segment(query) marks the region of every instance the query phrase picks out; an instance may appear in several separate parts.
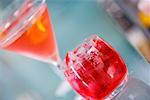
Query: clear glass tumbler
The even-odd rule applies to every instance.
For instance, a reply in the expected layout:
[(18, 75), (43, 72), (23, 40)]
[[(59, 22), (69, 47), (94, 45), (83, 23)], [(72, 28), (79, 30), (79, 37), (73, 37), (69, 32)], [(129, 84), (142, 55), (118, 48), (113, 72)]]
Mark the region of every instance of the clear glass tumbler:
[(111, 99), (117, 95), (123, 88), (124, 87), (126, 82), (127, 82), (127, 68), (123, 60), (117, 52), (107, 43), (96, 35), (93, 35), (93, 36), (87, 39), (80, 45), (72, 51), (67, 54), (65, 59), (65, 63), (66, 67), (64, 70), (65, 76), (68, 81), (73, 88), (82, 96), (87, 100), (98, 100)]

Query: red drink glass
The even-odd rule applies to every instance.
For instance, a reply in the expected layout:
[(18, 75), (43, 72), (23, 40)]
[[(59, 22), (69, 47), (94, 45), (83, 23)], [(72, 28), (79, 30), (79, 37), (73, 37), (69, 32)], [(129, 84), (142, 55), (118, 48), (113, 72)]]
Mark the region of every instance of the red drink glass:
[(107, 43), (102, 39), (97, 36), (98, 35), (93, 35), (91, 38), (87, 39), (86, 40), (83, 44), (79, 45), (76, 49), (70, 52), (66, 55), (65, 61), (66, 67), (64, 71), (65, 76), (66, 78), (69, 82), (72, 87), (82, 96), (87, 100), (98, 100), (111, 99), (115, 96), (122, 90), (125, 85), (125, 84), (127, 81), (127, 68), (123, 60), (115, 50)]
[[(53, 64), (57, 62), (59, 58), (58, 53), (56, 42), (50, 19), (49, 17), (47, 5), (46, 6), (45, 0), (13, 0), (10, 6), (9, 7), (14, 9), (5, 9), (6, 16), (4, 17), (3, 18), (0, 29), (1, 30), (0, 37), (0, 47), (6, 50), (12, 51), (32, 58), (47, 62), (53, 63)], [(16, 7), (13, 6), (16, 5)]]

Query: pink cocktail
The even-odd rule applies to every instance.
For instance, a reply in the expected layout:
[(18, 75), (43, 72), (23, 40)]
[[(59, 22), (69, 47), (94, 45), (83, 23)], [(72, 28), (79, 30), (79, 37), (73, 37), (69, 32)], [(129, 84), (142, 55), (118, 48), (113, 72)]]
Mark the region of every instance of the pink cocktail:
[(64, 72), (67, 79), (72, 87), (81, 95), (88, 100), (102, 100), (108, 98), (112, 98), (119, 93), (124, 86), (127, 80), (127, 68), (124, 62), (118, 53), (107, 43), (102, 39), (95, 35), (91, 38), (86, 40), (83, 44), (79, 45), (76, 49), (71, 52), (68, 52), (67, 56), (66, 54), (65, 62), (67, 67)]
[[(18, 8), (19, 12), (18, 15), (14, 16), (14, 19), (13, 16), (10, 22), (10, 25), (5, 28), (0, 35), (1, 47), (6, 50), (12, 51), (20, 54), (23, 55), (40, 60), (48, 62), (57, 62), (59, 58), (58, 55), (56, 42), (50, 19), (49, 17), (47, 5), (45, 4), (44, 0), (26, 0), (24, 4)], [(17, 12), (16, 10), (14, 13), (14, 15), (16, 11)]]

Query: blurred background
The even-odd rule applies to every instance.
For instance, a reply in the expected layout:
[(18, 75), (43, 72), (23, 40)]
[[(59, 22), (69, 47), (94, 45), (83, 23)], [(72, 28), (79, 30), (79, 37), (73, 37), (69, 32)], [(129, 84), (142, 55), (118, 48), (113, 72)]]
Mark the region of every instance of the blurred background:
[(102, 2), (103, 6), (107, 12), (121, 27), (124, 31), (124, 35), (125, 34), (127, 38), (133, 46), (137, 48), (147, 60), (149, 63), (150, 61), (150, 41), (149, 43), (150, 35), (150, 0), (100, 0), (98, 1)]
[[(60, 55), (62, 59), (64, 59), (66, 52), (73, 49), (76, 45), (80, 43), (84, 38), (89, 36), (94, 33), (96, 33), (103, 38), (113, 46), (120, 54), (122, 56), (128, 67), (130, 77), (128, 85), (124, 91), (115, 99), (118, 100), (141, 100), (141, 98), (144, 100), (150, 100), (150, 64), (147, 62), (150, 62), (150, 0), (47, 0), (49, 11), (57, 41)], [(19, 55), (14, 53), (1, 50), (0, 53), (0, 100), (82, 100), (71, 88), (64, 79), (62, 73), (58, 69), (51, 65)], [(4, 0), (6, 4), (10, 4), (11, 0)], [(0, 4), (0, 8), (4, 5)]]

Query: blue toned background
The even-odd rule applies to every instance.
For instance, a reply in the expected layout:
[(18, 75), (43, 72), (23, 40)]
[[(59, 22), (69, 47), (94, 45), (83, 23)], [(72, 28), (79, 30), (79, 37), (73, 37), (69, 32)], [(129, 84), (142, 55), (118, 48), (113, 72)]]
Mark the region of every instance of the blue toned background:
[[(125, 61), (128, 67), (130, 75), (142, 81), (146, 84), (150, 86), (150, 66), (145, 60), (130, 44), (126, 39), (121, 29), (106, 13), (101, 7), (99, 3), (96, 2), (96, 0), (47, 0), (47, 2), (52, 21), (58, 44), (60, 55), (63, 59), (68, 50), (71, 50), (78, 44), (86, 37), (90, 36), (91, 34), (96, 33), (110, 43), (121, 55)], [(63, 80), (54, 70), (54, 66), (44, 63), (9, 52), (1, 51), (0, 54), (0, 83), (0, 100), (73, 100), (76, 98), (76, 94), (70, 88)]]

